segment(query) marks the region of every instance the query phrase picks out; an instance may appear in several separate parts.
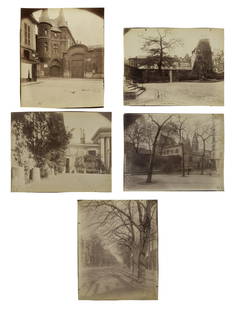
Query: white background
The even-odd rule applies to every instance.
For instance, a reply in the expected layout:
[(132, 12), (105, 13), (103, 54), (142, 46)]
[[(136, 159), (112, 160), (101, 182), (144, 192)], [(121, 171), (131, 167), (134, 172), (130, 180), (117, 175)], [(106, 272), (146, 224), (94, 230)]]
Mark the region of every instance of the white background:
[[(116, 309), (131, 307), (138, 309), (180, 309), (184, 310), (207, 309), (237, 309), (237, 270), (236, 239), (237, 233), (236, 174), (236, 112), (237, 98), (236, 94), (237, 30), (235, 1), (189, 1), (164, 1), (62, 1), (10, 1), (2, 0), (0, 13), (1, 67), (0, 157), (0, 187), (1, 191), (0, 222), (0, 308), (5, 310), (12, 309), (36, 310), (51, 309), (63, 310), (82, 309)], [(20, 7), (50, 7), (105, 7), (105, 111), (113, 111), (113, 193), (89, 193), (27, 194), (10, 192), (10, 112), (27, 110), (20, 107), (19, 94), (19, 41)], [(77, 301), (77, 199), (119, 199), (159, 199), (159, 263), (160, 267), (159, 292), (159, 301)], [(123, 28), (136, 26), (173, 27), (225, 27), (225, 107), (123, 107), (122, 83), (123, 79)], [(124, 112), (149, 112), (178, 112), (225, 113), (225, 192), (122, 192), (123, 153), (123, 127), (122, 118)]]

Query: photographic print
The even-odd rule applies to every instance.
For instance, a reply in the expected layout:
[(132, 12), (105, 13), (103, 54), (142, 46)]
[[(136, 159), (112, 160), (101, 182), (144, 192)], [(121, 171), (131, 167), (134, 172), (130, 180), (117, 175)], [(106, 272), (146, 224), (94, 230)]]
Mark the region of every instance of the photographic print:
[(183, 105), (224, 106), (224, 29), (218, 28), (126, 28), (124, 31), (124, 105)]
[(62, 108), (85, 107), (104, 107), (103, 99), (104, 89), (103, 85), (104, 69), (104, 8), (85, 8), (81, 9), (75, 8), (64, 8), (57, 9), (55, 8), (45, 9), (21, 9), (21, 31), (20, 42), (21, 74), (20, 78), (21, 84), (21, 106), (26, 107), (41, 107)]
[(137, 299), (141, 300), (154, 299), (158, 299), (158, 208), (156, 200), (83, 200), (78, 202), (78, 295), (79, 299), (92, 300), (122, 300)]
[(12, 137), (11, 149), (12, 191), (21, 192), (106, 192), (111, 191), (111, 113), (83, 112), (16, 112), (11, 114), (11, 139)]
[(224, 170), (224, 114), (148, 114), (124, 114), (124, 139), (125, 143), (124, 148), (124, 189), (127, 191), (154, 191), (177, 190), (213, 190), (220, 191), (224, 190), (224, 182), (223, 178)]

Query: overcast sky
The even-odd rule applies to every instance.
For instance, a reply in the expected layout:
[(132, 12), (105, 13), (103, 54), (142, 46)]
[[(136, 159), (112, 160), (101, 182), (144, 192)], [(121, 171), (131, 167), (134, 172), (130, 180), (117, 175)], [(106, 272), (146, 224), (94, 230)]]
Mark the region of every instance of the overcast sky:
[(91, 139), (92, 137), (95, 133), (100, 127), (111, 127), (111, 122), (105, 117), (101, 114), (97, 112), (63, 112), (65, 125), (68, 130), (73, 129), (74, 127), (73, 136), (71, 140), (71, 143), (80, 143), (80, 128), (84, 129), (85, 130), (86, 142), (92, 142)]
[[(195, 28), (170, 28), (169, 38), (181, 39), (183, 44), (182, 46), (177, 46), (174, 50), (170, 51), (170, 55), (176, 55), (182, 57), (186, 54), (191, 55), (192, 50), (196, 47), (199, 40), (202, 39), (209, 39), (211, 46), (212, 50), (220, 49), (224, 51), (224, 33), (223, 29)], [(147, 52), (143, 51), (142, 48), (144, 41), (144, 37), (152, 37), (157, 36), (157, 32), (158, 28), (138, 28), (136, 29), (132, 29), (124, 35), (124, 53), (125, 59), (138, 56), (143, 56), (147, 54)], [(160, 33), (164, 33), (164, 28), (159, 28)]]
[[(65, 18), (68, 23), (68, 26), (75, 40), (89, 46), (92, 45), (103, 45), (103, 19), (96, 15), (85, 10), (64, 8), (64, 14)], [(59, 14), (60, 9), (52, 8), (48, 10), (49, 14), (49, 18), (55, 19)], [(37, 21), (41, 13), (41, 10), (34, 13), (33, 14)]]

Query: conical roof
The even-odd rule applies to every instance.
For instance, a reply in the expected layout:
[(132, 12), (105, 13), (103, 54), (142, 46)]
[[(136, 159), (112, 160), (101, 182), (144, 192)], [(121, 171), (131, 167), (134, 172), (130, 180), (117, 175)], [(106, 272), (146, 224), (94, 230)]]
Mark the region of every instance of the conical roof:
[(41, 14), (39, 18), (39, 22), (42, 23), (49, 23), (50, 25), (52, 24), (48, 15), (48, 9), (43, 9), (41, 12)]
[(61, 8), (59, 12), (59, 16), (57, 17), (57, 21), (58, 27), (67, 27), (67, 22), (66, 22), (63, 9)]

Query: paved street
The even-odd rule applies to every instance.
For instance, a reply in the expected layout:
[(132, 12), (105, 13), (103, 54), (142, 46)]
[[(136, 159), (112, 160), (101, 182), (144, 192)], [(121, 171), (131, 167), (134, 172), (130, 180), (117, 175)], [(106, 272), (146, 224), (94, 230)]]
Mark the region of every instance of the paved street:
[(21, 106), (26, 107), (48, 107), (52, 108), (85, 107), (90, 107), (103, 106), (103, 80), (83, 79), (50, 78), (50, 79), (40, 79), (35, 83), (23, 83), (21, 89)]
[(155, 280), (151, 278), (157, 272), (150, 273), (147, 277), (146, 284), (142, 284), (138, 282), (135, 276), (133, 276), (127, 268), (119, 265), (117, 265), (110, 267), (83, 267), (80, 273), (79, 293), (80, 299), (147, 299), (155, 299), (156, 293)]
[(180, 175), (170, 175), (161, 174), (157, 175), (153, 175), (151, 184), (146, 184), (146, 175), (125, 175), (125, 190), (130, 191), (149, 191), (170, 190), (222, 190), (223, 188), (221, 178), (217, 176), (203, 175), (191, 175), (183, 177)]
[(19, 187), (17, 191), (30, 192), (106, 192), (111, 191), (111, 175), (105, 174), (58, 174), (60, 175), (50, 177), (46, 179), (42, 179), (40, 182), (30, 183), (24, 186)]
[(219, 106), (223, 105), (224, 101), (224, 81), (220, 81), (216, 82), (184, 82), (162, 83), (144, 83), (143, 85), (147, 90), (139, 96), (134, 100), (126, 100), (125, 103), (127, 105), (211, 105), (209, 106), (215, 105)]

